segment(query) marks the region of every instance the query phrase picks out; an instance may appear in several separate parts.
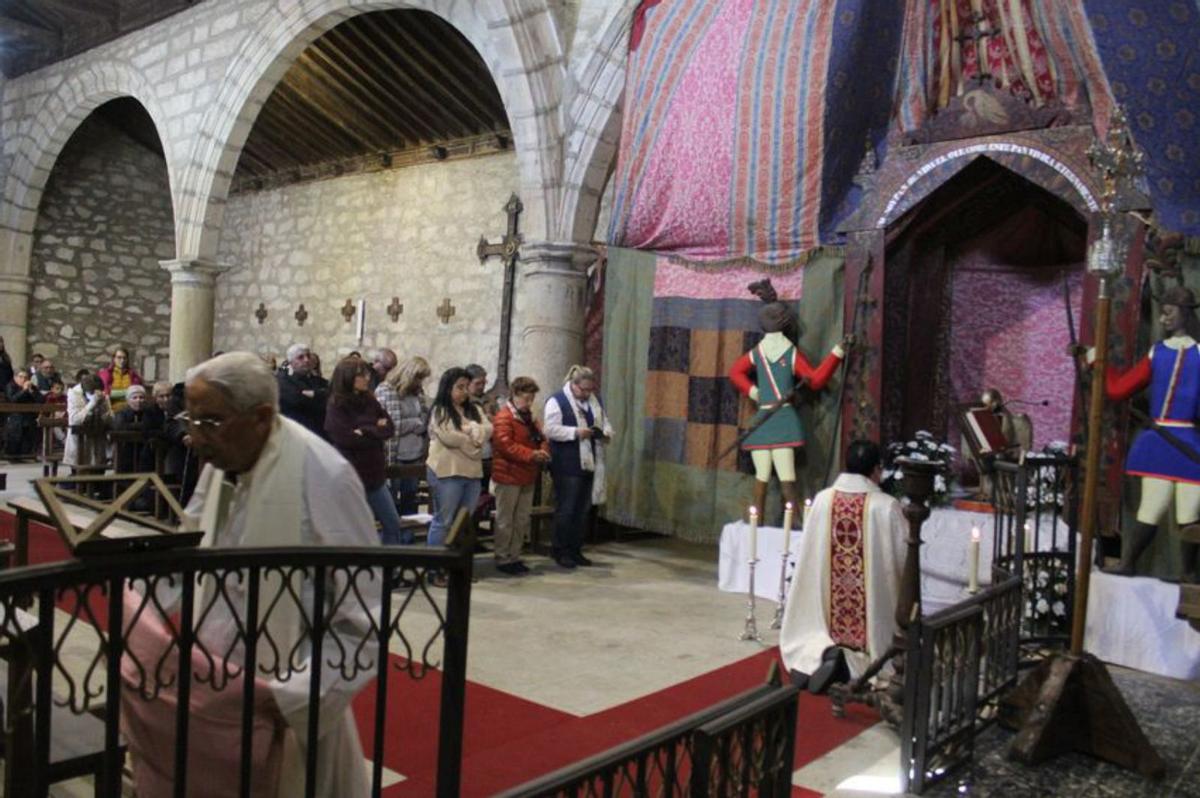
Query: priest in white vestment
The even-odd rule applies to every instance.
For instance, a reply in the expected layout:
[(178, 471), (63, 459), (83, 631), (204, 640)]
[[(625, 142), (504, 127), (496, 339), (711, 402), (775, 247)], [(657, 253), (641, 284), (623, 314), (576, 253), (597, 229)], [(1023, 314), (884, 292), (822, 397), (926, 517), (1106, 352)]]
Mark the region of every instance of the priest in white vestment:
[[(369, 546), (380, 545), (361, 481), (350, 464), (329, 444), (299, 424), (279, 415), (276, 379), (258, 356), (244, 351), (223, 354), (188, 370), (185, 393), (193, 450), (207, 462), (186, 510), (187, 519), (204, 531), (202, 546), (220, 547), (327, 546)], [(368, 770), (350, 706), (352, 698), (376, 673), (374, 667), (361, 670), (348, 680), (331, 663), (345, 655), (332, 634), (325, 635), (317, 752), (317, 796), (348, 798), (369, 795)], [(277, 651), (261, 638), (258, 648), (259, 679), (265, 678), (287, 727), (278, 797), (304, 795), (311, 650), (307, 641), (298, 649), (289, 679), (263, 673), (278, 661)], [(330, 621), (332, 631), (352, 651), (365, 636), (370, 639), (359, 660), (374, 663), (377, 652), (367, 612), (378, 615), (379, 578), (360, 573), (357, 582), (367, 608), (360, 606), (352, 594), (340, 602)], [(271, 609), (265, 625), (279, 651), (288, 652), (306, 633), (299, 607), (286, 596)], [(212, 651), (227, 651), (238, 633), (226, 603), (217, 600), (197, 634)], [(261, 582), (260, 619), (280, 589), (282, 577), (266, 573)], [(241, 615), (245, 606), (245, 584), (227, 579), (224, 587)], [(345, 574), (333, 574), (326, 590), (326, 611), (343, 592)], [(308, 613), (312, 613), (312, 581), (295, 577), (292, 581)], [(197, 595), (197, 616), (214, 592), (210, 579)], [(244, 656), (239, 642), (230, 656)], [(197, 772), (189, 780), (206, 778)]]
[(843, 652), (851, 677), (855, 678), (888, 649), (896, 631), (895, 614), (902, 574), (907, 524), (897, 500), (881, 490), (877, 483), (881, 458), (879, 447), (871, 441), (854, 441), (847, 451), (846, 469), (830, 487), (817, 494), (801, 535), (798, 562), (787, 600), (780, 636), (781, 656), (788, 669), (806, 675), (817, 673), (833, 646)]

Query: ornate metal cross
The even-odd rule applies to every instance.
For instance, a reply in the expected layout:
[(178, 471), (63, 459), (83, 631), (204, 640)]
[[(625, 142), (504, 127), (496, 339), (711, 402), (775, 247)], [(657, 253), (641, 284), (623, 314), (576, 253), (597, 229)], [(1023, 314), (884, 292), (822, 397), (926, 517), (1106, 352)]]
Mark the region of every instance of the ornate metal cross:
[(261, 302), (260, 303), (254, 314), (259, 324), (262, 325), (268, 316), (268, 312), (265, 307), (265, 303)]
[(399, 316), (403, 313), (404, 306), (399, 300), (397, 296), (393, 296), (390, 304), (387, 306), (386, 311), (394, 323), (398, 321)]
[(306, 310), (305, 305), (301, 302), (294, 316), (299, 326), (303, 327), (309, 315)]
[(444, 298), (442, 303), (436, 310), (437, 315), (443, 324), (448, 323), (451, 317), (453, 317), (456, 313), (456, 309), (451, 302), (449, 298)]
[(984, 28), (984, 24), (987, 20), (983, 14), (977, 12), (970, 17), (963, 29), (963, 33), (956, 37), (961, 46), (968, 41), (973, 41), (978, 65), (978, 70), (974, 80), (982, 85), (993, 77), (988, 70), (987, 49), (985, 44), (980, 43), (994, 35), (991, 31)]
[(348, 324), (354, 317), (356, 309), (352, 299), (347, 299), (345, 303), (340, 310), (341, 314)]
[(518, 230), (519, 216), (523, 209), (523, 204), (514, 192), (504, 207), (508, 218), (507, 233), (499, 243), (490, 245), (485, 237), (481, 236), (477, 248), (477, 254), (482, 264), (490, 257), (498, 256), (504, 265), (504, 276), (502, 300), (500, 332), (500, 349), (498, 361), (496, 379), (491, 389), (493, 393), (507, 393), (510, 350), (515, 269), (522, 237)]

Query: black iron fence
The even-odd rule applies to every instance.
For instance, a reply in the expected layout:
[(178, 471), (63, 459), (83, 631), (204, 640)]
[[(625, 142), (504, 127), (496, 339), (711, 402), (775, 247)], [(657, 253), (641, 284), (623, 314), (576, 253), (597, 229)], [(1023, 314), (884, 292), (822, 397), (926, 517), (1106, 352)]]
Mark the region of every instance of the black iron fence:
[[(381, 794), (385, 743), (407, 731), (389, 727), (389, 701), (435, 670), (440, 671), (440, 722), (437, 727), (436, 795), (453, 796), (459, 793), (472, 550), (469, 540), (462, 550), (415, 547), (359, 548), (201, 549), (100, 557), (0, 572), (0, 667), (7, 672), (4, 719), (7, 795), (46, 796), (51, 783), (85, 772), (95, 774), (97, 796), (120, 796), (126, 746), (132, 754), (134, 778), (161, 779), (164, 794), (187, 796), (190, 784), (226, 778), (230, 795), (253, 795), (265, 777), (289, 778), (279, 767), (291, 741), (298, 741), (300, 794), (311, 796), (339, 761), (325, 746), (341, 723), (343, 745), (359, 745), (349, 702), (356, 692), (373, 685), (374, 697), (361, 754), (350, 758), (373, 795)], [(372, 760), (368, 774), (362, 756)]]
[(790, 796), (798, 706), (798, 691), (794, 686), (779, 686), (777, 677), (767, 683), (620, 746), (509, 790), (500, 798), (599, 798), (661, 796), (665, 798), (689, 796)]
[(1079, 465), (1076, 457), (1031, 455), (1021, 463), (996, 462), (993, 503), (994, 508), (993, 567), (1022, 577), (1024, 588), (1021, 637), (1023, 642), (1036, 646), (1062, 646), (1069, 640), (1074, 602)]
[(908, 653), (905, 661), (904, 712), (901, 733), (902, 776), (904, 791), (918, 794), (973, 758), (975, 735), (996, 719), (998, 701), (1002, 693), (1014, 686), (1018, 678), (1022, 583), (1019, 577), (994, 569), (994, 585), (972, 597), (931, 616), (919, 618), (908, 627)]

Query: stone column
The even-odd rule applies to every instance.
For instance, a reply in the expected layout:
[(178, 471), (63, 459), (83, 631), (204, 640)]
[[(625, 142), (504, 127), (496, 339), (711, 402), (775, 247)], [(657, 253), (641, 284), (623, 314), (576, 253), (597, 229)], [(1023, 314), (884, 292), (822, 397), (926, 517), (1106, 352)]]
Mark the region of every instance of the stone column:
[(172, 291), (171, 306), (169, 375), (172, 382), (183, 381), (187, 369), (209, 358), (213, 349), (215, 284), (217, 276), (227, 270), (229, 266), (202, 259), (180, 259), (159, 262), (171, 275)]
[(515, 351), (510, 379), (522, 375), (534, 378), (542, 389), (538, 404), (560, 387), (569, 366), (582, 361), (585, 320), (586, 267), (596, 257), (594, 251), (585, 244), (546, 242), (531, 242), (522, 245), (518, 270), (518, 285), (515, 303), (513, 344)]
[(30, 277), (7, 274), (0, 274), (0, 336), (3, 336), (6, 350), (9, 354), (14, 368), (20, 368), (28, 363), (27, 338), (28, 310), (33, 281)]

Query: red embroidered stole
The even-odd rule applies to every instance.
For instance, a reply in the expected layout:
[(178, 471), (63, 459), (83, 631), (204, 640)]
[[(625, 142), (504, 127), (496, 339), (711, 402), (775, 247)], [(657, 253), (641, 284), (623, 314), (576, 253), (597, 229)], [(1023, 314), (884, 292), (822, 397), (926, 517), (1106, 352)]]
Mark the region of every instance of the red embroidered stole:
[(863, 651), (867, 650), (867, 611), (865, 569), (865, 514), (867, 494), (834, 491), (832, 505), (830, 547), (830, 584), (828, 628), (830, 637), (836, 645)]

